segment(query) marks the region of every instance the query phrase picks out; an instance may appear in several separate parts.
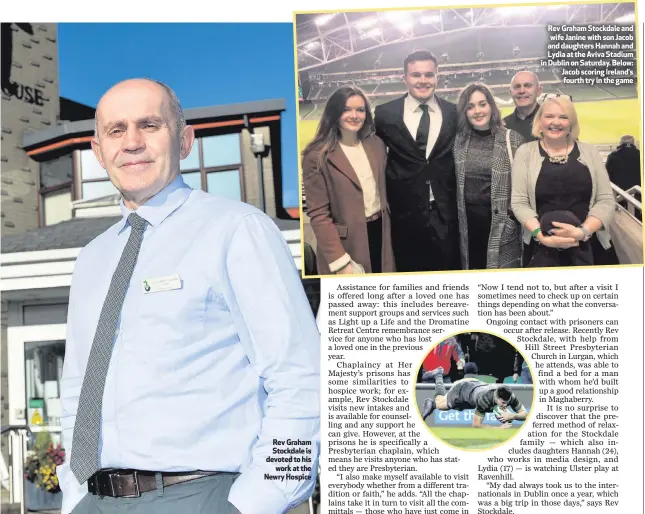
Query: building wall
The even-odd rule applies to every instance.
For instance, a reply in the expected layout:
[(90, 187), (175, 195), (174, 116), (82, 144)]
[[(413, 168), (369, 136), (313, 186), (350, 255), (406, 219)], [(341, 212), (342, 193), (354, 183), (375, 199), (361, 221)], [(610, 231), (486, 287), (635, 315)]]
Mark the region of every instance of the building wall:
[[(38, 227), (38, 209), (39, 165), (25, 154), (22, 148), (23, 133), (28, 130), (42, 130), (55, 125), (59, 115), (59, 95), (57, 29), (56, 24), (2, 23), (2, 97), (1, 101), (0, 210), (0, 222), (3, 235), (17, 234)], [(0, 365), (1, 409), (2, 419), (8, 419), (7, 319), (8, 303), (2, 300), (0, 331)], [(7, 458), (6, 437), (0, 443), (5, 462)]]
[[(2, 23), (3, 37), (2, 53), (3, 71), (10, 68), (9, 83), (3, 75), (2, 84), (1, 123), (2, 127), (1, 170), (0, 192), (2, 196), (1, 219), (3, 235), (17, 234), (38, 226), (38, 164), (29, 158), (22, 148), (23, 133), (28, 130), (42, 130), (56, 125), (59, 114), (59, 96), (57, 28), (56, 24)], [(5, 41), (10, 41), (10, 46), (5, 45)]]
[[(0, 392), (1, 414), (2, 420), (8, 420), (9, 412), (9, 400), (8, 391), (9, 383), (8, 368), (7, 345), (8, 308), (8, 301), (1, 301), (1, 311), (0, 332), (2, 343), (0, 349)], [(8, 462), (8, 453), (7, 438), (3, 436), (0, 440), (0, 448), (3, 457), (6, 463)], [(7, 424), (5, 421), (3, 424)]]
[[(246, 130), (241, 131), (242, 147), (242, 161), (244, 168), (244, 186), (246, 194), (246, 202), (254, 206), (259, 208), (260, 204), (259, 187), (259, 181), (257, 159), (251, 150), (251, 138), (250, 133)], [(274, 183), (272, 158), (270, 152), (267, 156), (262, 158), (264, 191), (265, 191), (265, 211), (269, 216), (276, 217), (276, 203)], [(253, 128), (255, 132), (263, 134), (265, 146), (271, 146), (270, 128), (267, 126)]]

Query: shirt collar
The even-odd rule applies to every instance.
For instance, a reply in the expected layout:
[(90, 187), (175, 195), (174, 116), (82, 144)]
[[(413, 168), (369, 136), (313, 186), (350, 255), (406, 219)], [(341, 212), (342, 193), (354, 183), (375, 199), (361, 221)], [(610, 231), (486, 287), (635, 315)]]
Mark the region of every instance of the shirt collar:
[(522, 121), (528, 119), (532, 119), (535, 115), (540, 107), (537, 103), (534, 109), (529, 115), (522, 119), (519, 115), (517, 108), (514, 110), (514, 114), (517, 119), (517, 120)]
[[(170, 214), (183, 205), (190, 195), (192, 190), (183, 180), (180, 172), (177, 177), (161, 191), (136, 210), (137, 214), (146, 220), (151, 226), (155, 227), (162, 223)], [(134, 211), (127, 207), (122, 199), (120, 204), (120, 208), (124, 218), (118, 224), (118, 232), (120, 233), (128, 225), (127, 220), (128, 216)]]
[[(404, 102), (405, 104), (405, 108), (409, 110), (410, 112), (421, 111), (420, 107), (421, 103), (417, 99), (413, 97), (408, 93), (405, 98)], [(434, 93), (431, 98), (426, 102), (429, 112), (434, 112), (438, 108), (438, 104)]]

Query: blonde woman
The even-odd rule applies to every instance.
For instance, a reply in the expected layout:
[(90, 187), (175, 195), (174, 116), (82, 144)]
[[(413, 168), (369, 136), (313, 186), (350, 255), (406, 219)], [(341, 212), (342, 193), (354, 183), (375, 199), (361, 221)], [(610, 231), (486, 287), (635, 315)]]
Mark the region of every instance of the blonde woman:
[(513, 164), (511, 206), (516, 217), (524, 228), (524, 242), (529, 244), (530, 260), (527, 267), (542, 267), (599, 264), (618, 264), (608, 230), (613, 220), (615, 202), (608, 175), (600, 154), (592, 145), (579, 141), (580, 127), (575, 109), (569, 97), (564, 95), (546, 97), (536, 114), (533, 125), (533, 135), (539, 138), (519, 148)]

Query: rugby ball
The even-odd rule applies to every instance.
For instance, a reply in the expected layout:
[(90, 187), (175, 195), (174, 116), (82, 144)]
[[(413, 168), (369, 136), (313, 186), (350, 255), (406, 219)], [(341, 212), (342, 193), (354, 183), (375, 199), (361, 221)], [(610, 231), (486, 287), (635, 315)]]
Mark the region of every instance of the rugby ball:
[(509, 412), (509, 409), (505, 407), (500, 407), (499, 405), (495, 405), (492, 412), (498, 422), (503, 423), (504, 423), (504, 421), (501, 414)]

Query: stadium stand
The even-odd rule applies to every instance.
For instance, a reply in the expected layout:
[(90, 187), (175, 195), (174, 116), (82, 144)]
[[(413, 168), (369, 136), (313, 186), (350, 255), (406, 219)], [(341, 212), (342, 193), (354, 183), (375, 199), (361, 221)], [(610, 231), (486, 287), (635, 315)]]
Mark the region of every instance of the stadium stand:
[[(572, 96), (575, 102), (586, 101), (605, 100), (614, 97), (606, 91), (598, 87), (594, 87), (579, 85), (569, 85), (557, 84), (553, 91)], [(548, 93), (552, 91), (544, 91)]]
[(299, 114), (302, 119), (304, 119), (313, 111), (316, 106), (316, 105), (310, 102), (300, 102), (299, 107)]
[(398, 93), (402, 91), (406, 91), (405, 85), (401, 82), (396, 83), (382, 83), (378, 85), (377, 94), (383, 94), (391, 92), (396, 92)]
[(322, 114), (322, 112), (324, 108), (324, 102), (322, 103), (316, 103), (314, 108), (309, 114), (306, 119), (319, 119)]
[[(391, 42), (366, 49), (356, 48), (352, 55), (314, 68), (309, 71), (312, 85), (308, 100), (323, 102), (341, 85), (350, 84), (360, 87), (369, 95), (374, 104), (381, 103), (396, 94), (404, 94), (406, 89), (401, 79), (403, 61), (408, 54), (419, 48), (430, 49), (440, 60), (438, 90), (443, 97), (453, 100), (457, 98), (460, 90), (471, 82), (482, 82), (493, 88), (497, 96), (505, 101), (509, 99), (508, 86), (513, 75), (518, 71), (529, 69), (536, 72), (546, 92), (569, 94), (576, 101), (591, 101), (615, 98), (637, 98), (637, 91), (634, 85), (606, 88), (581, 85), (564, 85), (554, 69), (542, 65), (541, 58), (545, 58), (549, 34), (543, 25), (515, 25), (503, 27), (479, 26), (463, 27), (463, 13), (443, 15), (443, 32), (436, 32), (423, 36)], [(367, 42), (361, 37), (361, 48), (377, 42), (373, 39)], [(489, 12), (484, 12), (478, 22), (485, 22)], [(312, 112), (307, 112), (307, 119), (312, 119)]]
[(320, 92), (322, 86), (320, 84), (316, 84), (312, 83), (311, 85), (311, 89), (307, 97), (309, 99), (313, 99), (317, 98), (317, 97)]
[[(406, 56), (413, 51), (419, 49), (430, 49), (435, 55), (448, 54), (449, 58), (448, 64), (482, 61), (491, 61), (514, 58), (513, 49), (520, 45), (522, 58), (539, 57), (544, 56), (547, 42), (547, 34), (543, 27), (514, 27), (501, 31), (496, 27), (473, 27), (467, 32), (444, 33), (434, 34), (423, 38), (391, 44), (387, 48), (387, 52), (383, 52), (383, 47), (374, 48), (315, 69), (318, 73), (335, 73), (353, 70), (365, 70), (395, 68), (400, 69)], [(468, 38), (468, 45), (463, 45), (465, 36)], [(481, 52), (482, 58), (477, 57)]]
[[(411, 51), (420, 47), (424, 40), (440, 41), (437, 50), (439, 55), (448, 54), (449, 63), (440, 65), (437, 90), (447, 100), (456, 101), (462, 88), (472, 82), (483, 82), (493, 89), (495, 95), (505, 101), (509, 100), (508, 86), (514, 74), (523, 70), (533, 70), (537, 75), (546, 92), (569, 94), (576, 102), (638, 97), (635, 85), (606, 88), (573, 84), (564, 84), (553, 69), (542, 66), (540, 62), (546, 47), (546, 35), (543, 27), (513, 27), (500, 33), (499, 29), (488, 27), (474, 27), (467, 32), (461, 31), (451, 34), (441, 34), (439, 39), (432, 35), (420, 40), (399, 42), (389, 45), (387, 53), (380, 48), (356, 54), (311, 72), (312, 86), (308, 99), (316, 103), (325, 101), (339, 87), (347, 84), (356, 85), (365, 91), (374, 106), (384, 102), (399, 94), (405, 94), (406, 89), (401, 77), (400, 64)], [(376, 70), (367, 65), (375, 55), (384, 67)], [(472, 61), (479, 54), (483, 54), (482, 60)], [(313, 119), (313, 114), (309, 112), (306, 119)], [(520, 33), (524, 40), (520, 49)], [(517, 58), (518, 47), (523, 56)], [(474, 48), (487, 51), (474, 52)], [(385, 67), (398, 63), (398, 67)], [(461, 63), (457, 59), (469, 59)], [(464, 44), (466, 38), (469, 44)]]
[(341, 84), (337, 83), (336, 84), (323, 86), (317, 98), (323, 98), (325, 99), (329, 97)]

